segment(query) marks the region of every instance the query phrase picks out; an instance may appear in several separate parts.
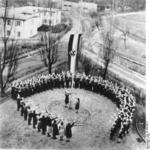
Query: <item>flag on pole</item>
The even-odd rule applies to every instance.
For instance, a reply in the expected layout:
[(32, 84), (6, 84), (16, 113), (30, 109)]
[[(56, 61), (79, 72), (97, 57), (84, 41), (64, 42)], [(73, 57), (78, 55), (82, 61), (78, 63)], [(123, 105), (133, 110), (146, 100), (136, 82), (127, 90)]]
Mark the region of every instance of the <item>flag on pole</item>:
[(77, 57), (78, 55), (80, 42), (81, 36), (83, 34), (79, 33), (81, 34), (71, 34), (69, 39), (68, 50), (68, 66), (71, 73), (75, 73), (75, 70), (78, 65), (78, 57)]
[(82, 34), (81, 33), (78, 35), (78, 39), (77, 50), (76, 63), (76, 71), (78, 68), (78, 64), (79, 54), (78, 56), (80, 49), (81, 38)]
[(72, 47), (74, 36), (74, 34), (71, 34), (69, 39), (68, 48), (68, 67), (70, 71), (70, 65), (71, 59), (70, 52), (72, 51)]

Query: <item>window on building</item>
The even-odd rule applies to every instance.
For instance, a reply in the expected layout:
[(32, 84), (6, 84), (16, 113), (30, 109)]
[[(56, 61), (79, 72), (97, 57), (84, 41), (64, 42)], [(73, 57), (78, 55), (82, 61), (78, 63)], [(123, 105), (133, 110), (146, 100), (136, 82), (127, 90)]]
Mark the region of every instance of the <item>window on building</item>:
[(10, 30), (7, 30), (7, 36), (10, 36), (11, 33)]
[(21, 22), (20, 21), (16, 21), (16, 26), (20, 26), (21, 24)]
[(17, 32), (17, 37), (20, 37), (21, 36), (21, 32)]
[(7, 25), (11, 25), (11, 20), (7, 20)]

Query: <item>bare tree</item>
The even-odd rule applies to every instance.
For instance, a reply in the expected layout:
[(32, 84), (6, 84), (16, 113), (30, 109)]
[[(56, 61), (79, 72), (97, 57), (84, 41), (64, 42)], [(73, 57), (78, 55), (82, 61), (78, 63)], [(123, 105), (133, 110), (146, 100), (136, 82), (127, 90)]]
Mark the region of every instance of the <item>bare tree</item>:
[[(52, 35), (52, 31), (53, 31), (51, 19), (49, 21), (49, 25), (43, 25), (43, 28), (39, 29), (39, 30), (41, 33), (41, 42), (45, 43), (44, 44), (44, 46), (42, 50), (41, 51), (41, 55), (42, 61), (43, 61), (45, 66), (48, 67), (48, 71), (51, 75), (52, 71), (52, 65), (56, 63), (57, 62), (58, 54), (57, 56), (58, 44), (58, 37), (57, 39), (53, 33)], [(50, 9), (48, 10), (50, 11), (46, 11), (51, 17), (52, 13), (51, 15), (52, 11), (51, 8), (53, 7), (53, 3), (52, 1), (48, 1), (48, 4), (47, 4)]]
[(107, 31), (104, 36), (103, 39), (103, 48), (104, 56), (103, 54), (104, 64), (104, 72), (103, 77), (105, 80), (108, 69), (109, 63), (111, 62), (115, 55), (116, 49), (114, 46), (115, 40), (113, 35), (114, 34), (110, 32), (112, 31)]
[(121, 30), (120, 31), (122, 32), (121, 37), (123, 39), (124, 43), (125, 50), (127, 47), (127, 37), (130, 33), (129, 29), (125, 24), (125, 27)]
[[(4, 3), (4, 9), (3, 11), (0, 19), (2, 24), (1, 25), (3, 31), (0, 36), (1, 36), (1, 41), (3, 45), (3, 47), (0, 51), (0, 78), (1, 92), (1, 96), (3, 96), (5, 95), (5, 91), (8, 84), (9, 83), (13, 80), (14, 76), (16, 70), (18, 65), (17, 60), (17, 52), (18, 54), (17, 45), (17, 41), (14, 39), (10, 37), (10, 33), (8, 36), (7, 31), (7, 22), (9, 19), (8, 15), (9, 9), (8, 4), (8, 0), (5, 0)], [(11, 30), (13, 29), (13, 23), (11, 23), (11, 29), (9, 31), (11, 34)], [(13, 17), (11, 21), (13, 22)]]
[(57, 39), (51, 36), (50, 35), (50, 31), (46, 32), (45, 31), (42, 35), (42, 41), (44, 44), (44, 46), (42, 50), (41, 51), (41, 55), (42, 61), (43, 61), (45, 66), (48, 67), (48, 72), (51, 73), (52, 71), (52, 65), (56, 63), (57, 61), (58, 56), (57, 53), (58, 46), (57, 41)]
[(117, 48), (117, 41), (114, 36), (115, 31), (114, 28), (113, 23), (114, 25), (114, 20), (113, 15), (110, 19), (110, 24), (108, 26), (104, 26), (102, 19), (102, 16), (100, 16), (101, 19), (99, 20), (101, 20), (98, 28), (98, 25), (97, 27), (100, 33), (101, 38), (102, 38), (100, 42), (99, 43), (100, 47), (103, 52), (103, 57), (102, 55), (104, 62), (104, 71), (103, 75), (102, 75), (105, 80), (108, 71), (108, 67), (110, 63), (113, 59), (115, 55)]

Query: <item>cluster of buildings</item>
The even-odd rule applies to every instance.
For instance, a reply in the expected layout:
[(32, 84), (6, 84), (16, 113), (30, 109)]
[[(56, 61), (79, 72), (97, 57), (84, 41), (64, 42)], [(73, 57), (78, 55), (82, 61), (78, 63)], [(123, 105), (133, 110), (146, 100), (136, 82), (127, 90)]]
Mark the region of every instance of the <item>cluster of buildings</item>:
[(62, 10), (64, 11), (68, 11), (66, 12), (71, 11), (74, 9), (80, 9), (83, 13), (96, 12), (107, 11), (111, 10), (111, 9), (112, 5), (111, 7), (110, 3), (102, 1), (101, 3), (101, 1), (97, 3), (91, 2), (83, 2), (82, 0), (78, 2), (74, 2), (65, 0), (61, 0)]
[(13, 7), (7, 9), (7, 12), (5, 16), (5, 8), (1, 8), (0, 13), (0, 37), (4, 37), (4, 18), (6, 18), (5, 33), (5, 35), (9, 37), (9, 38), (18, 39), (28, 39), (36, 35), (37, 35), (38, 31), (37, 30), (40, 26), (44, 24), (47, 25), (51, 25), (53, 26), (57, 24), (61, 23), (61, 11), (58, 9), (51, 8), (47, 8), (31, 6), (26, 6), (22, 7), (17, 7), (13, 8)]
[(86, 2), (80, 1), (78, 2), (64, 1), (62, 3), (62, 10), (65, 11), (72, 11), (74, 9), (80, 9), (81, 11), (86, 13), (91, 12), (97, 12), (97, 4), (96, 3)]

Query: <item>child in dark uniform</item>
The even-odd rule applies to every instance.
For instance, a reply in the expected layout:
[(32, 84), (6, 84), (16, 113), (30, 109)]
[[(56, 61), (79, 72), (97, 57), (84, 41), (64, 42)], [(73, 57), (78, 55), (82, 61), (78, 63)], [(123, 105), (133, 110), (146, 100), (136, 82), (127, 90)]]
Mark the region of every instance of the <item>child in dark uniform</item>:
[(72, 127), (74, 126), (75, 122), (71, 123), (69, 122), (66, 126), (65, 132), (66, 138), (66, 142), (69, 142), (71, 137), (72, 137)]
[(66, 90), (65, 93), (65, 107), (67, 107), (69, 103), (69, 96), (70, 94), (68, 90)]
[(77, 112), (78, 114), (78, 112), (80, 105), (80, 99), (78, 97), (75, 105), (76, 114)]

